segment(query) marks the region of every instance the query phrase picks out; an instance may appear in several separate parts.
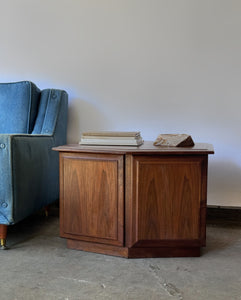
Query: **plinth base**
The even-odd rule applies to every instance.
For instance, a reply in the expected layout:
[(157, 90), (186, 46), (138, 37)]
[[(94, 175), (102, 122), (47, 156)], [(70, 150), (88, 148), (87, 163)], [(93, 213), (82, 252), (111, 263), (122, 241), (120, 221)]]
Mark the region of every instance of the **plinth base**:
[(199, 257), (201, 252), (201, 248), (199, 247), (145, 247), (139, 248), (132, 247), (134, 248), (121, 247), (115, 246), (89, 242), (67, 239), (67, 244), (68, 248), (78, 250), (97, 253), (102, 254), (122, 257), (129, 258), (145, 258), (168, 257)]

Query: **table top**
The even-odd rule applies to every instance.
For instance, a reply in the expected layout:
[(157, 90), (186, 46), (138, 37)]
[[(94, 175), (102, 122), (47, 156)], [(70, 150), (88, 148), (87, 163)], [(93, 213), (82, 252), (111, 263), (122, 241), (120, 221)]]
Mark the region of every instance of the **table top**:
[(140, 155), (143, 154), (158, 155), (162, 154), (163, 155), (186, 155), (214, 154), (214, 150), (212, 144), (202, 143), (197, 143), (191, 147), (180, 147), (154, 146), (152, 141), (146, 141), (140, 146), (109, 146), (91, 145), (69, 144), (61, 146), (55, 147), (54, 146), (53, 150), (61, 152), (94, 153), (130, 154)]

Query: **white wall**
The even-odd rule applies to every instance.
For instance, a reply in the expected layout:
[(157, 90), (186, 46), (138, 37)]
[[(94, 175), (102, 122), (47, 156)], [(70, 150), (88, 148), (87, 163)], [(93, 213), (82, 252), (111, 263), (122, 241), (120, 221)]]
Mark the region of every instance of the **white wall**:
[(241, 1), (237, 0), (40, 0), (9, 0), (0, 2), (0, 82), (30, 79), (41, 88), (53, 87), (64, 89), (69, 93), (69, 113), (68, 142), (78, 142), (81, 131), (92, 130), (140, 130), (145, 140), (154, 140), (159, 133), (190, 133), (196, 142), (208, 142), (214, 145), (216, 153), (210, 159), (208, 205), (241, 206), (241, 122), (240, 118), (241, 72)]

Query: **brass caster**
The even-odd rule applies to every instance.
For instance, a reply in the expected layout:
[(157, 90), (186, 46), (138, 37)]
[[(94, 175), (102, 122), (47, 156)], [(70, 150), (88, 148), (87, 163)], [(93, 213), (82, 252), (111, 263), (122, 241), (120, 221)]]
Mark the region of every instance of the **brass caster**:
[(0, 250), (7, 250), (8, 249), (6, 245), (6, 240), (5, 239), (1, 239), (0, 246)]

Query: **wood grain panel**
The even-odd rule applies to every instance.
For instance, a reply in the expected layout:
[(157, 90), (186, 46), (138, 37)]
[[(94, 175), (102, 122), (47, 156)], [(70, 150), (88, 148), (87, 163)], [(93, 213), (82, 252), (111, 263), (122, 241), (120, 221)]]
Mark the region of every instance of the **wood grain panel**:
[(148, 241), (163, 240), (196, 240), (201, 238), (200, 229), (200, 211), (202, 195), (202, 187), (201, 183), (203, 158), (197, 157), (155, 157), (135, 156), (133, 162), (133, 182), (133, 186), (131, 202), (132, 210), (132, 227), (128, 232), (133, 236), (127, 239), (128, 245), (143, 241), (142, 246), (148, 245)]
[(114, 156), (98, 155), (93, 156), (90, 154), (86, 155), (80, 154), (65, 154), (62, 158), (63, 185), (62, 200), (62, 234), (69, 237), (74, 236), (79, 239), (90, 241), (122, 245), (123, 243), (123, 164), (123, 160), (122, 156), (112, 155)]

